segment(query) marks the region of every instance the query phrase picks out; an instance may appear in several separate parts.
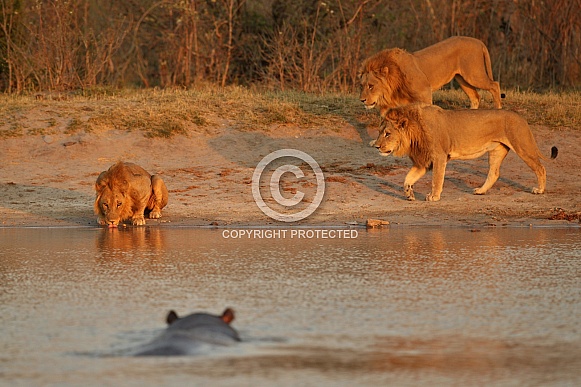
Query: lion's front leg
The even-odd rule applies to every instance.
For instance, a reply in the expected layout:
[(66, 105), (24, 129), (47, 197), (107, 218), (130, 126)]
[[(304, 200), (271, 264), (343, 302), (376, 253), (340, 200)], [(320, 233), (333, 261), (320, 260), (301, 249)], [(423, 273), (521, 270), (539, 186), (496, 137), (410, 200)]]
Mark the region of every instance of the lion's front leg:
[(437, 196), (431, 193), (429, 193), (426, 197), (426, 201), (439, 201), (440, 199), (440, 195), (437, 195)]
[(420, 167), (414, 165), (411, 169), (406, 176), (404, 183), (404, 194), (408, 200), (412, 201), (416, 199), (415, 198), (413, 190), (413, 186), (415, 182), (421, 178), (426, 172), (426, 168)]
[(145, 209), (147, 205), (147, 201), (144, 199), (142, 199), (138, 201), (133, 209), (133, 215), (131, 216), (132, 224), (133, 225), (138, 226), (145, 225), (146, 223), (144, 216)]
[(407, 200), (411, 201), (415, 201), (415, 196), (413, 190), (413, 185), (405, 185), (404, 183), (404, 194)]
[(440, 199), (441, 193), (443, 189), (443, 185), (445, 176), (446, 162), (445, 160), (438, 160), (433, 162), (432, 181), (432, 188), (430, 193), (426, 197), (426, 201), (439, 201)]
[(147, 224), (143, 215), (143, 212), (141, 212), (141, 215), (137, 214), (134, 214), (132, 217), (132, 225), (139, 226)]

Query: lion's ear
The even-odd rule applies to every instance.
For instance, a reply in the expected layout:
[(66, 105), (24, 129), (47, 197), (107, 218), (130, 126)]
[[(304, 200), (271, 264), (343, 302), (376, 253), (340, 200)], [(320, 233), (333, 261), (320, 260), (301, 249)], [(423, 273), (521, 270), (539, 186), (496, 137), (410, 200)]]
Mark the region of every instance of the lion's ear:
[(101, 193), (98, 193), (98, 194), (95, 200), (94, 205), (94, 212), (96, 215), (100, 215), (101, 214), (101, 210), (99, 204), (99, 202), (101, 197)]
[(398, 121), (398, 127), (401, 129), (405, 129), (407, 127), (408, 123), (408, 118), (404, 117), (401, 117)]
[(104, 172), (101, 172), (96, 181), (95, 186), (95, 190), (98, 194), (99, 193), (107, 186), (108, 182), (108, 178), (107, 171), (102, 171)]
[(101, 173), (97, 179), (94, 187), (96, 192), (96, 198), (94, 204), (94, 213), (98, 215), (101, 213), (99, 202), (102, 195), (103, 191), (107, 185), (108, 182), (107, 175), (106, 171), (101, 172)]
[(397, 121), (399, 116), (398, 111), (395, 109), (389, 109), (385, 114), (385, 118), (391, 121)]
[(381, 74), (385, 77), (388, 75), (389, 71), (389, 67), (385, 66), (380, 69)]

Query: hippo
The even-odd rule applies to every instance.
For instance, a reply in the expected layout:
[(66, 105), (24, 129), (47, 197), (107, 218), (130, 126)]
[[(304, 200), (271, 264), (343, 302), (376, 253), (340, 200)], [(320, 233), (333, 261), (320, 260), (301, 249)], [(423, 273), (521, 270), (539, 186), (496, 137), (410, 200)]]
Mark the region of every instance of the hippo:
[(230, 324), (234, 319), (234, 311), (228, 307), (221, 315), (215, 315), (204, 313), (196, 313), (188, 315), (184, 317), (178, 317), (177, 313), (173, 310), (168, 313), (166, 320), (168, 326), (162, 334), (151, 342), (142, 347), (134, 356), (182, 356), (199, 354), (209, 348), (214, 348), (218, 346), (231, 346), (241, 341), (237, 331), (232, 328)]

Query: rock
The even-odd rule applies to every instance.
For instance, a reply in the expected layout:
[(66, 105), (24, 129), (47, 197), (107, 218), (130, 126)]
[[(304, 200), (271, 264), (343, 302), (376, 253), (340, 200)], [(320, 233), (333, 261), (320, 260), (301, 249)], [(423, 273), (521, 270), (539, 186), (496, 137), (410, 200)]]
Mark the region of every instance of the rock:
[(389, 221), (374, 219), (367, 219), (366, 226), (368, 228), (376, 228), (381, 227), (385, 225), (389, 225), (390, 224)]

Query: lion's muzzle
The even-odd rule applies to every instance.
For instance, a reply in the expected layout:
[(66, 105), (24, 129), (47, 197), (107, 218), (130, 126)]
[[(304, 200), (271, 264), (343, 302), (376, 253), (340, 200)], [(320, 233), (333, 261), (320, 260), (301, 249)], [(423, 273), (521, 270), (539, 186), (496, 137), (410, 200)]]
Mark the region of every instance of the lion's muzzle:
[(106, 214), (105, 215), (105, 225), (106, 225), (111, 228), (117, 227), (121, 221), (121, 220), (118, 214), (113, 214), (110, 212)]
[(391, 155), (392, 151), (393, 150), (384, 150), (380, 149), (383, 147), (380, 145), (375, 145), (375, 146), (378, 150), (381, 156), (387, 156)]
[(366, 109), (372, 109), (376, 106), (376, 102), (368, 103), (367, 104), (367, 99), (361, 99), (360, 101), (363, 103)]

